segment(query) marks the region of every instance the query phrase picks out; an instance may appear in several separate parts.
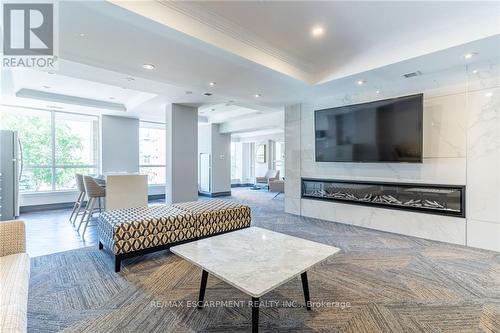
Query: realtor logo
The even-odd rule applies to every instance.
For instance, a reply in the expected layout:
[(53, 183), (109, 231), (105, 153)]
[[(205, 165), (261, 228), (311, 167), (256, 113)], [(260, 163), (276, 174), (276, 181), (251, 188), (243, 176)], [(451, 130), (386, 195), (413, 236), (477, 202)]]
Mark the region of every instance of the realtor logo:
[(54, 63), (56, 60), (55, 54), (54, 33), (55, 29), (54, 20), (54, 3), (3, 3), (3, 57), (2, 61), (3, 67), (15, 67), (54, 68)]

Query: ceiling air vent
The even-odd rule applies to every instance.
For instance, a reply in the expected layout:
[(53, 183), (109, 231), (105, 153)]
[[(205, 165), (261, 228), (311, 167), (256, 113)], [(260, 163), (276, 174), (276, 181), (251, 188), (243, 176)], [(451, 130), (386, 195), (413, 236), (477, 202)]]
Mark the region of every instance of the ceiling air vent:
[(418, 76), (422, 75), (422, 72), (420, 71), (417, 71), (413, 72), (404, 74), (402, 75), (406, 78), (409, 78)]

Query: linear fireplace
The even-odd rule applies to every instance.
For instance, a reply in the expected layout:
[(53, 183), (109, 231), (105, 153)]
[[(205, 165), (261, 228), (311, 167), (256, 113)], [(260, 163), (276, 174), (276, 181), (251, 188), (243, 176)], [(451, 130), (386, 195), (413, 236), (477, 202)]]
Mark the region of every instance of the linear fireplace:
[(308, 199), (327, 200), (351, 204), (375, 206), (383, 208), (408, 210), (427, 213), (454, 216), (465, 217), (465, 186), (401, 183), (361, 181), (331, 180), (302, 178), (302, 198)]

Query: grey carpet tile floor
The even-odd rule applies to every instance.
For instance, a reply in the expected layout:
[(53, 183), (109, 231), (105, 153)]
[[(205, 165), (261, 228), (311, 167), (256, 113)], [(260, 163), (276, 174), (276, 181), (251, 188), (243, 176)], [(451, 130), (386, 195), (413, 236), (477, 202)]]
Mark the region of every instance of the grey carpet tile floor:
[[(493, 252), (442, 243), (292, 215), (283, 213), (283, 196), (271, 200), (273, 193), (234, 188), (233, 197), (224, 200), (235, 200), (252, 206), (252, 225), (336, 246), (342, 249), (341, 253), (313, 268), (308, 274), (313, 310), (305, 311), (300, 279), (295, 279), (262, 297), (270, 304), (261, 310), (260, 332), (500, 332), (500, 254)], [(205, 300), (224, 302), (199, 310), (189, 305), (198, 295), (201, 270), (167, 251), (125, 260), (121, 273), (114, 273), (111, 256), (92, 245), (74, 243), (77, 249), (33, 258), (28, 309), (28, 325), (31, 332), (250, 332), (251, 310), (245, 302), (250, 300), (248, 296), (214, 277), (209, 277)]]

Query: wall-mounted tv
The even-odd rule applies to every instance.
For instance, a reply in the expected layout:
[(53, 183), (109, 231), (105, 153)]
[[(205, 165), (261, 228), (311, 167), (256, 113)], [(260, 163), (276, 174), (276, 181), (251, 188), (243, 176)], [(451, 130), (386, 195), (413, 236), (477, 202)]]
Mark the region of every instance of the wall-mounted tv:
[(315, 111), (315, 156), (317, 162), (397, 162), (422, 163), (423, 137), (423, 94), (407, 96)]

